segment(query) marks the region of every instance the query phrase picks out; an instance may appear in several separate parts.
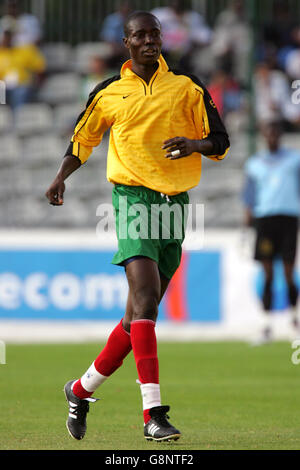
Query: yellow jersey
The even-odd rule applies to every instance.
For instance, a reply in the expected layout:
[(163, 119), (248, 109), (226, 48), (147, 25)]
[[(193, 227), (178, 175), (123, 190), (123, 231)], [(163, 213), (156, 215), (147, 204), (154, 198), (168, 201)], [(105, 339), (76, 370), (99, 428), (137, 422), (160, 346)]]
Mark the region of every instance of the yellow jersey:
[(213, 143), (214, 153), (208, 157), (218, 161), (224, 158), (229, 148), (228, 136), (214, 104), (206, 89), (196, 77), (170, 70), (162, 56), (160, 56), (158, 67), (148, 84), (131, 70), (131, 59), (124, 64), (119, 75), (99, 84), (90, 95), (85, 111), (80, 115), (66, 155), (72, 155), (79, 158), (81, 163), (85, 163), (91, 154), (94, 147), (99, 145), (105, 131), (110, 128), (110, 137), (107, 161), (107, 178), (109, 182), (133, 186), (143, 186), (168, 195), (175, 195), (190, 189), (198, 184), (201, 176), (201, 155), (196, 153), (180, 159), (170, 160), (165, 157), (166, 151), (161, 148), (164, 141), (177, 136), (193, 139), (202, 139), (209, 138)]
[(32, 81), (32, 75), (35, 73), (40, 73), (44, 72), (46, 65), (44, 57), (37, 47), (33, 45), (26, 45), (24, 46), (8, 48), (0, 47), (0, 79), (6, 82), (8, 88), (25, 85), (30, 85)]

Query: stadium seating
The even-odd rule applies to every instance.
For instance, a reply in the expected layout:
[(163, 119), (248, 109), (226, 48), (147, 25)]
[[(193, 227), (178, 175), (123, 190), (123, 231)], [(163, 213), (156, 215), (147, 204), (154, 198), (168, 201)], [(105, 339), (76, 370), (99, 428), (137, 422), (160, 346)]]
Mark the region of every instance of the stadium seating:
[(5, 167), (9, 167), (17, 165), (21, 158), (22, 152), (21, 146), (19, 140), (16, 136), (9, 134), (1, 136), (0, 155), (0, 165), (1, 171)]
[(61, 228), (69, 228), (67, 227), (79, 228), (88, 226), (90, 222), (89, 208), (84, 204), (79, 197), (74, 197), (70, 198), (67, 193), (65, 197), (65, 202), (64, 206), (56, 208), (48, 204), (46, 200), (42, 203), (45, 217), (44, 222), (42, 222), (43, 225)]
[(112, 52), (112, 47), (108, 43), (102, 42), (94, 43), (81, 43), (75, 47), (74, 62), (74, 70), (81, 74), (86, 74), (88, 71), (91, 58), (97, 56), (105, 59), (111, 56)]
[(44, 103), (33, 103), (31, 104), (26, 104), (16, 110), (15, 115), (15, 125), (14, 129), (17, 135), (22, 137), (34, 134), (39, 134), (49, 132), (51, 132), (53, 125), (53, 117), (51, 108), (48, 104)]
[(44, 198), (45, 202), (28, 195), (22, 198), (17, 209), (17, 220), (16, 224), (20, 227), (26, 228), (34, 226), (42, 226), (43, 222), (47, 220), (46, 213), (45, 209), (47, 206), (46, 198)]
[(41, 49), (47, 63), (47, 71), (50, 73), (62, 72), (66, 72), (72, 70), (73, 66), (73, 59), (74, 55), (73, 53), (73, 49), (71, 45), (67, 43), (46, 43)]
[(62, 142), (59, 137), (52, 135), (48, 136), (32, 136), (24, 139), (23, 144), (23, 148), (24, 164), (29, 168), (44, 168), (45, 170), (49, 167), (59, 163), (64, 153), (65, 149)]
[(6, 168), (1, 165), (0, 167), (1, 177), (0, 193), (1, 207), (1, 220), (3, 216), (2, 210), (3, 211), (5, 210), (5, 206), (8, 200), (8, 199), (13, 198), (14, 203), (15, 202), (14, 198), (16, 195), (14, 192), (15, 185), (13, 185), (14, 178), (13, 177), (13, 173), (10, 168)]
[(13, 114), (11, 110), (8, 106), (4, 105), (0, 105), (0, 135), (5, 134), (12, 132), (13, 128)]
[(65, 103), (72, 103), (77, 102), (80, 92), (80, 85), (81, 81), (79, 76), (75, 73), (69, 72), (71, 73), (64, 73), (54, 74), (49, 77), (45, 82), (41, 88), (39, 92), (38, 97), (39, 101), (53, 105), (57, 105)]
[(83, 108), (78, 102), (74, 102), (76, 103), (71, 103), (67, 104), (59, 105), (54, 108), (54, 129), (57, 134), (63, 136), (67, 136), (72, 134), (76, 121), (76, 120)]

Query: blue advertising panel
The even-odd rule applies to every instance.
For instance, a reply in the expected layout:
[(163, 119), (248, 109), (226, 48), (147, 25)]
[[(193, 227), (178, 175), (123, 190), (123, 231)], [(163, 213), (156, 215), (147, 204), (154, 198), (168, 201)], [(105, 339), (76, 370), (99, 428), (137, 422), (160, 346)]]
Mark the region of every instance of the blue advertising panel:
[[(128, 290), (124, 269), (111, 264), (113, 251), (55, 250), (0, 250), (0, 318), (14, 319), (93, 320), (103, 320), (107, 321), (120, 319), (125, 312)], [(221, 315), (220, 268), (220, 252), (192, 252), (184, 254), (182, 264), (175, 276), (160, 309), (159, 320), (216, 322), (220, 320)]]

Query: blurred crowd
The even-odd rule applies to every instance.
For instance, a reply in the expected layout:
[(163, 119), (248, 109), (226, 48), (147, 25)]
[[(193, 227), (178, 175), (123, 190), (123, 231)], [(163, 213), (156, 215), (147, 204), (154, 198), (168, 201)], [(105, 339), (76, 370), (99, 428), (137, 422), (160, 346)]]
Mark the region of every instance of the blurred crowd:
[[(114, 12), (102, 18), (95, 18), (96, 30), (93, 34), (93, 41), (76, 43), (47, 41), (47, 26), (31, 13), (25, 12), (19, 0), (0, 0), (0, 48), (0, 201), (1, 207), (0, 226), (25, 227), (90, 227), (95, 225), (95, 211), (100, 197), (104, 200), (110, 196), (106, 186), (97, 182), (105, 180), (105, 159), (108, 135), (104, 139), (102, 145), (94, 149), (94, 157), (80, 175), (80, 197), (73, 178), (68, 182), (70, 199), (74, 205), (74, 210), (50, 212), (45, 209), (44, 192), (49, 183), (49, 174), (56, 174), (59, 155), (63, 156), (78, 116), (84, 107), (89, 93), (100, 82), (118, 73), (123, 62), (128, 59), (127, 51), (122, 44), (124, 19), (137, 7), (131, 0), (120, 0)], [(232, 143), (231, 154), (234, 158), (228, 159), (227, 174), (211, 167), (192, 197), (206, 201), (206, 225), (211, 226), (238, 226), (242, 218), (242, 208), (237, 195), (241, 188), (243, 176), (243, 162), (249, 157), (248, 130), (254, 113), (258, 125), (279, 119), (284, 121), (285, 131), (291, 132), (287, 138), (296, 139), (300, 121), (300, 106), (292, 102), (292, 95), (297, 90), (291, 87), (295, 80), (296, 87), (300, 66), (300, 25), (285, 1), (274, 0), (273, 13), (257, 28), (256, 45), (253, 55), (252, 43), (254, 30), (243, 0), (229, 0), (226, 8), (210, 21), (198, 12), (183, 6), (184, 1), (166, 0), (163, 7), (155, 8), (153, 12), (161, 22), (163, 33), (163, 54), (170, 67), (198, 76), (209, 90), (227, 127)], [(7, 106), (3, 105), (3, 83), (5, 83)], [(85, 200), (92, 201), (87, 208)], [(95, 170), (100, 174), (95, 179)], [(86, 177), (86, 184), (81, 183)]]
[[(209, 90), (230, 132), (246, 129), (249, 112), (249, 88), (253, 85), (254, 94), (253, 105), (258, 124), (278, 118), (283, 120), (288, 131), (298, 130), (300, 123), (300, 106), (292, 102), (292, 82), (298, 79), (300, 70), (300, 24), (289, 9), (286, 1), (274, 0), (272, 18), (259, 27), (254, 55), (254, 69), (252, 68), (251, 55), (253, 32), (245, 7), (246, 2), (239, 0), (229, 0), (227, 8), (218, 14), (213, 25), (209, 25), (201, 14), (185, 7), (183, 1), (171, 0), (168, 6), (156, 8), (152, 11), (161, 22), (163, 34), (163, 53), (170, 67), (175, 67), (196, 75), (203, 81)], [(33, 15), (22, 11), (18, 0), (7, 0), (0, 21), (0, 80), (5, 81), (7, 93), (6, 97), (7, 103), (13, 110), (26, 103), (38, 101), (41, 97), (40, 91), (46, 84), (54, 70), (49, 70), (42, 28), (38, 19)], [(119, 3), (116, 11), (104, 18), (99, 35), (99, 42), (107, 44), (108, 48), (93, 49), (86, 64), (86, 71), (74, 69), (79, 76), (79, 86), (78, 95), (80, 102), (85, 101), (89, 92), (99, 82), (119, 71), (120, 66), (128, 57), (122, 41), (124, 20), (134, 9), (134, 2), (124, 0)]]
[(19, 106), (32, 100), (34, 96), (34, 90), (39, 87), (42, 77), (46, 70), (46, 62), (39, 48), (39, 44), (42, 34), (41, 28), (38, 20), (34, 15), (23, 13), (20, 8), (18, 1), (7, 1), (5, 11), (0, 21), (0, 79), (5, 82), (6, 88), (6, 101), (8, 105), (15, 109)]

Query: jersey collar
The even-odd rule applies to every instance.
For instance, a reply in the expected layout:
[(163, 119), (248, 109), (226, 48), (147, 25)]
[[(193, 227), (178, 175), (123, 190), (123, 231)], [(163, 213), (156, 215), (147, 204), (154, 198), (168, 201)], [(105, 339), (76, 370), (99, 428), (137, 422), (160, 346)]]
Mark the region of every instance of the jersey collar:
[[(132, 60), (130, 59), (124, 63), (121, 69), (121, 77), (130, 76), (135, 75), (133, 71), (132, 70)], [(165, 60), (161, 54), (158, 60), (159, 66), (157, 70), (157, 73), (161, 73), (166, 72), (170, 69), (169, 68)]]

